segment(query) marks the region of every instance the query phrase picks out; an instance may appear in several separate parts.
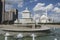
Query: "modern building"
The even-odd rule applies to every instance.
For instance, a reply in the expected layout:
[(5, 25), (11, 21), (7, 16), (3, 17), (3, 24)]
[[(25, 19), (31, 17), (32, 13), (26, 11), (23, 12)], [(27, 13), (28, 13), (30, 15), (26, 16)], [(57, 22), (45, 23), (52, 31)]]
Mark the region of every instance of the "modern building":
[(6, 12), (5, 10), (5, 18), (4, 22), (7, 23), (14, 23), (15, 20), (18, 19), (18, 10), (16, 9), (10, 9), (10, 10)]
[(18, 10), (16, 9), (10, 9), (10, 13), (14, 13), (13, 14), (11, 17), (13, 16), (13, 20), (14, 22), (17, 18), (18, 20)]
[(2, 1), (0, 0), (0, 24), (2, 20)]
[(5, 21), (8, 21), (9, 15), (9, 11), (5, 12)]
[(3, 23), (4, 19), (4, 15), (5, 7), (5, 0), (0, 0), (0, 23)]
[(2, 22), (0, 23), (3, 23), (5, 18), (5, 0), (2, 0), (3, 7), (2, 10)]
[(16, 9), (10, 9), (10, 10), (6, 12), (5, 9), (5, 0), (0, 0), (0, 23), (4, 23), (8, 21), (11, 22), (9, 21), (14, 22), (17, 18), (18, 20), (18, 10)]

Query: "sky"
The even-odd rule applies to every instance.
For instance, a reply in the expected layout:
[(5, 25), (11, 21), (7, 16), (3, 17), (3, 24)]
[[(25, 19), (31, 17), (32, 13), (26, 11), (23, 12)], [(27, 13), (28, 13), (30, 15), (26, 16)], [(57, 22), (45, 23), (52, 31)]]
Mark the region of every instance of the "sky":
[(46, 10), (49, 18), (53, 18), (55, 20), (53, 21), (60, 22), (60, 18), (59, 20), (60, 16), (60, 0), (5, 0), (5, 11), (7, 11), (11, 8), (15, 8), (18, 9), (18, 17), (19, 19), (22, 18), (22, 13), (21, 12), (27, 8), (29, 8), (27, 9), (31, 12), (32, 16), (31, 14), (32, 18), (36, 18), (36, 19), (41, 17), (42, 15), (46, 13)]

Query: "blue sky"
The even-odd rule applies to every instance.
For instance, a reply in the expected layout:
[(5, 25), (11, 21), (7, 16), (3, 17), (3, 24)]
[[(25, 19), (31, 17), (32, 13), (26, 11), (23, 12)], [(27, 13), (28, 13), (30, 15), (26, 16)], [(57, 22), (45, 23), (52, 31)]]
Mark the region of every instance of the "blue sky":
[[(26, 7), (30, 10), (33, 18), (36, 16), (37, 18), (41, 16), (41, 14), (44, 14), (45, 12), (43, 12), (47, 10), (48, 16), (52, 18), (53, 16), (54, 20), (56, 20), (56, 21), (60, 21), (59, 17), (60, 18), (60, 0), (5, 0), (5, 9), (6, 11), (9, 10), (10, 8), (15, 8), (18, 9), (19, 12), (18, 12), (18, 17), (20, 19), (22, 16), (21, 16), (21, 13), (22, 11), (25, 10)], [(37, 17), (36, 15), (38, 15)], [(59, 20), (58, 19), (59, 19)]]

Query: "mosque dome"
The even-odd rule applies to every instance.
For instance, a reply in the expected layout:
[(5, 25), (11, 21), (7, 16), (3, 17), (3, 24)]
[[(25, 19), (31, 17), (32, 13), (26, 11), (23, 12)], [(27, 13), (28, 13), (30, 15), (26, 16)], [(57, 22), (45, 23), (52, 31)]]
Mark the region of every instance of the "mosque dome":
[(48, 19), (48, 17), (44, 15), (42, 15), (40, 19)]
[(40, 22), (44, 23), (48, 22), (48, 17), (46, 15), (42, 15), (40, 19)]

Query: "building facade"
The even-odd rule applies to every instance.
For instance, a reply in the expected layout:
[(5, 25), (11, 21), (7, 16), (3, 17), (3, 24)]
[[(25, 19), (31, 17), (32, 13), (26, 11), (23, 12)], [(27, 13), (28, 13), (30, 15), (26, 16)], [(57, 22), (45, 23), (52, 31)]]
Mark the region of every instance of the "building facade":
[(3, 4), (2, 6), (2, 1), (0, 0), (0, 24), (2, 20), (2, 8)]
[(16, 9), (10, 9), (10, 10), (6, 12), (5, 10), (5, 18), (4, 22), (7, 23), (14, 23), (15, 20), (18, 19), (18, 10)]
[(3, 22), (5, 18), (4, 19), (5, 15), (4, 17), (5, 13), (4, 15), (5, 9), (5, 0), (0, 0), (0, 24), (3, 23)]
[(5, 0), (2, 0), (2, 19), (1, 23), (3, 23), (5, 19)]
[(17, 18), (18, 20), (18, 10), (16, 9), (9, 9), (11, 10), (6, 12), (5, 9), (5, 0), (0, 0), (0, 25), (2, 23), (6, 23), (7, 21), (12, 22), (14, 22)]

